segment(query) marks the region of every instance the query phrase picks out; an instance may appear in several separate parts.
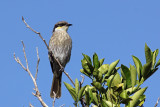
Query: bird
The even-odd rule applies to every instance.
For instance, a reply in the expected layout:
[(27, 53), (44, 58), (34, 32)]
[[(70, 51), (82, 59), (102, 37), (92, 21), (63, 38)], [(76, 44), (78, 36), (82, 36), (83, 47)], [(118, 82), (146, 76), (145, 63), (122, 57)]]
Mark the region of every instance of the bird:
[[(53, 29), (53, 32), (49, 42), (49, 49), (48, 54), (52, 71), (53, 73), (53, 79), (50, 94), (51, 99), (56, 97), (58, 100), (61, 96), (61, 85), (62, 73), (66, 65), (69, 61), (71, 56), (72, 44), (72, 40), (67, 31), (70, 26), (72, 26), (73, 25), (65, 21), (60, 21), (56, 23)], [(58, 63), (57, 61), (58, 59)]]

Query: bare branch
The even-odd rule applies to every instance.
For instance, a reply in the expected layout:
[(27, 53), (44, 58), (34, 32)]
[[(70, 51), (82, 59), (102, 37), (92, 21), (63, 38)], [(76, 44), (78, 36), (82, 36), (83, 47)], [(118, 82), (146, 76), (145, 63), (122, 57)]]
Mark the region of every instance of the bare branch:
[(29, 107), (34, 107), (30, 102)]
[[(85, 103), (86, 105), (85, 101), (86, 102), (84, 98), (81, 98), (80, 100), (82, 107), (85, 107)], [(82, 79), (82, 81), (78, 83), (80, 83), (80, 90), (81, 88), (85, 78), (83, 75), (81, 75)]]
[(69, 76), (67, 72), (63, 71), (65, 74), (70, 80), (75, 87), (75, 85), (73, 81), (70, 76)]
[(26, 71), (27, 71), (27, 70), (21, 62), (18, 56), (17, 59), (14, 52), (14, 58), (17, 63), (20, 64), (22, 68)]
[(22, 15), (22, 20), (25, 24), (27, 28), (28, 28), (35, 33), (38, 34), (41, 39), (42, 39), (46, 46), (49, 51), (49, 48), (45, 40), (41, 35), (40, 32), (38, 32), (31, 28), (26, 22), (23, 17)]
[[(25, 24), (27, 28), (28, 28), (35, 33), (38, 34), (41, 39), (42, 39), (46, 46), (49, 52), (51, 52), (49, 49), (49, 47), (46, 42), (44, 38), (41, 36), (40, 32), (38, 32), (31, 28), (26, 22), (23, 17), (22, 15), (22, 20)], [(55, 59), (61, 68), (62, 70), (63, 68), (63, 67), (59, 61), (54, 55), (52, 52), (53, 59), (54, 58)], [(63, 69), (63, 71), (68, 78), (69, 78), (73, 85), (74, 85), (74, 82), (73, 81), (68, 74), (69, 73), (66, 73)]]
[(154, 107), (157, 107), (158, 104), (160, 99), (159, 97)]
[(25, 46), (23, 42), (24, 41), (21, 41), (23, 46), (23, 50), (26, 63), (27, 68), (27, 72), (29, 68), (28, 66), (28, 62), (25, 51)]
[(48, 107), (44, 101), (43, 101), (40, 93), (38, 89), (38, 87), (36, 81), (36, 80), (33, 76), (29, 69), (27, 57), (26, 58), (25, 46), (22, 40), (23, 50), (23, 51), (26, 63), (27, 68), (26, 69), (22, 63), (21, 63), (20, 59), (15, 57), (15, 53), (14, 56), (14, 58), (17, 63), (19, 63), (24, 70), (27, 71), (32, 80), (34, 84), (35, 88), (34, 91), (35, 89), (36, 93), (32, 93), (33, 95), (37, 97), (43, 107)]
[(53, 100), (53, 104), (52, 107), (56, 107), (54, 106), (56, 97), (56, 93), (53, 91), (54, 96)]
[(37, 64), (36, 69), (35, 80), (37, 79), (38, 70), (38, 66), (40, 61), (38, 50), (38, 46), (36, 49), (37, 53)]
[(83, 84), (85, 77), (82, 75), (81, 74), (82, 80), (80, 84), (81, 86)]

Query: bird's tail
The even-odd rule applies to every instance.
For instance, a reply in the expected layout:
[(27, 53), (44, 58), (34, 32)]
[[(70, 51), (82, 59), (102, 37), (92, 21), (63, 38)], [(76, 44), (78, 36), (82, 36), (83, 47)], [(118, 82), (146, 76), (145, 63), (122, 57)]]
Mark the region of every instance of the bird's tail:
[[(50, 96), (51, 98), (54, 98), (54, 93), (56, 94), (56, 98), (60, 98), (61, 97), (61, 78), (62, 78), (62, 73), (57, 78), (56, 75), (53, 76), (52, 87), (51, 88)], [(53, 92), (55, 92), (53, 93)]]

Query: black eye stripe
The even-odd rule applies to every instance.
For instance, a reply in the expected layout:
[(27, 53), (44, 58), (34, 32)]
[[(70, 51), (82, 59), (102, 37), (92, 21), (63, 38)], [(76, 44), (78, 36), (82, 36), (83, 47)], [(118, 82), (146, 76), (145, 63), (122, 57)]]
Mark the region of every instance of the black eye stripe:
[(59, 24), (59, 26), (64, 26), (66, 24), (61, 23), (63, 24)]

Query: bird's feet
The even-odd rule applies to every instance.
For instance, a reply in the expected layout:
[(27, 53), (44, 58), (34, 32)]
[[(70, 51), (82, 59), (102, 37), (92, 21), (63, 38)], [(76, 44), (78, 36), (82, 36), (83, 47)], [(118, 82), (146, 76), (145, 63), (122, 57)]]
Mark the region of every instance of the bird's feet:
[(58, 70), (61, 72), (64, 72), (64, 67), (60, 66), (62, 67)]

